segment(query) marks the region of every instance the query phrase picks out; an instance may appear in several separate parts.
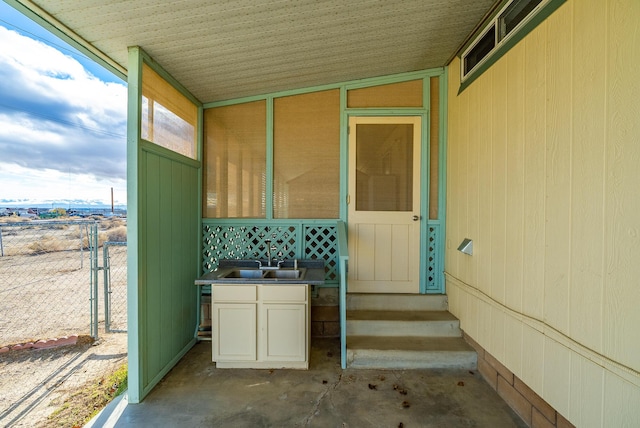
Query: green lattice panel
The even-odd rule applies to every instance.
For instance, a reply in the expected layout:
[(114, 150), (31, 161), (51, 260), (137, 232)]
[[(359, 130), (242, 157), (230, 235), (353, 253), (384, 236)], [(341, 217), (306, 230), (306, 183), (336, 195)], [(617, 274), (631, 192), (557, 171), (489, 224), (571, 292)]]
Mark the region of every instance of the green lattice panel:
[(438, 289), (438, 283), (437, 260), (436, 256), (437, 254), (437, 236), (439, 227), (435, 225), (430, 225), (428, 229), (427, 256), (427, 274), (426, 289)]
[(304, 245), (305, 258), (312, 259), (325, 259), (325, 281), (335, 282), (338, 278), (338, 259), (337, 236), (337, 231), (335, 226), (328, 226), (310, 225), (304, 227), (305, 247)]
[[(336, 227), (331, 225), (305, 225), (301, 228), (291, 225), (282, 226), (228, 225), (203, 225), (203, 270), (207, 272), (215, 269), (220, 259), (267, 259), (267, 240), (271, 240), (272, 252), (272, 258), (281, 260), (294, 258), (321, 259), (325, 261), (325, 282), (336, 282), (339, 276), (338, 269), (337, 236)], [(301, 243), (301, 255), (296, 254), (297, 243)], [(302, 230), (303, 236), (298, 236), (298, 230)]]
[(271, 255), (273, 259), (290, 259), (296, 257), (296, 230), (294, 226), (269, 226), (203, 225), (203, 267), (205, 272), (213, 270), (221, 259), (267, 259), (267, 240), (271, 240), (270, 244), (272, 248)]

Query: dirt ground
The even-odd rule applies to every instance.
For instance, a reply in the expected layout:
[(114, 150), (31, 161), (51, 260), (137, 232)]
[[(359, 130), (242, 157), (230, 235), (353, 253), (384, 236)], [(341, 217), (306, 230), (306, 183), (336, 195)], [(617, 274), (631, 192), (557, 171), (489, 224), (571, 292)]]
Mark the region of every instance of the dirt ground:
[[(21, 349), (0, 353), (0, 427), (40, 427), (59, 426), (47, 418), (62, 406), (66, 400), (89, 384), (97, 382), (126, 363), (127, 352), (126, 315), (126, 246), (110, 248), (111, 272), (111, 328), (118, 333), (105, 333), (103, 270), (99, 272), (98, 340), (94, 341), (90, 336), (91, 313), (90, 286), (91, 265), (89, 251), (80, 249), (80, 243), (86, 235), (81, 225), (63, 225), (52, 227), (10, 227), (4, 223), (2, 256), (0, 260), (0, 348), (73, 335), (78, 335), (77, 344), (45, 349)], [(100, 233), (121, 226), (123, 222), (110, 222), (99, 227)], [(99, 248), (98, 266), (103, 266), (103, 247)]]
[(127, 353), (126, 343), (127, 337), (126, 333), (102, 334), (99, 340), (93, 343), (90, 337), (79, 337), (77, 344), (47, 349), (32, 349), (14, 350), (0, 354), (0, 427), (47, 427), (60, 426), (47, 419), (51, 414), (62, 406), (66, 399), (87, 385), (101, 380), (106, 375), (126, 363)]

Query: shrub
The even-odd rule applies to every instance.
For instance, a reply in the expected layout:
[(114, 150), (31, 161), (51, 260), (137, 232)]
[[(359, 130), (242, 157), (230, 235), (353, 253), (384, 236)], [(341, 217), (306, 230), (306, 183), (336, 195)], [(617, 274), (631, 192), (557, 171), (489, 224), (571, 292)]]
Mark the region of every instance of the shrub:
[(127, 240), (127, 227), (125, 226), (118, 226), (118, 227), (111, 229), (106, 232), (107, 236), (107, 240), (113, 242), (126, 242)]
[(38, 240), (33, 242), (28, 246), (32, 251), (33, 253), (38, 254), (67, 250), (68, 245), (64, 242), (55, 237), (49, 236), (45, 236)]

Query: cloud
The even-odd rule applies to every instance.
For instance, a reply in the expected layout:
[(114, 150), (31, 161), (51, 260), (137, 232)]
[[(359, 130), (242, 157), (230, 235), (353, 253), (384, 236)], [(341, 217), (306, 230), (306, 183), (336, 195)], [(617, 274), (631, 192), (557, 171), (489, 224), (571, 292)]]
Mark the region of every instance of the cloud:
[[(95, 182), (126, 179), (126, 111), (127, 93), (126, 86), (115, 82), (104, 82), (92, 75), (75, 59), (46, 44), (0, 26), (0, 163), (5, 164), (5, 168), (0, 168), (0, 182), (6, 183), (6, 165), (13, 165), (21, 168), (22, 173), (33, 171), (51, 171), (61, 173), (65, 176), (78, 175)], [(3, 190), (0, 186), (0, 199), (7, 189)]]

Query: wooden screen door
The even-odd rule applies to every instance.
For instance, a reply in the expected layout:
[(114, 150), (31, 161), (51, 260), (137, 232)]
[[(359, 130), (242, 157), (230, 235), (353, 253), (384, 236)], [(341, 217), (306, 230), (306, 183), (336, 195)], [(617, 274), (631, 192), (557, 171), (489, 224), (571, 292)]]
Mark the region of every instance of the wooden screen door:
[(349, 173), (348, 228), (349, 261), (348, 284), (349, 292), (394, 293), (419, 293), (420, 261), (420, 173), (421, 117), (349, 117)]

